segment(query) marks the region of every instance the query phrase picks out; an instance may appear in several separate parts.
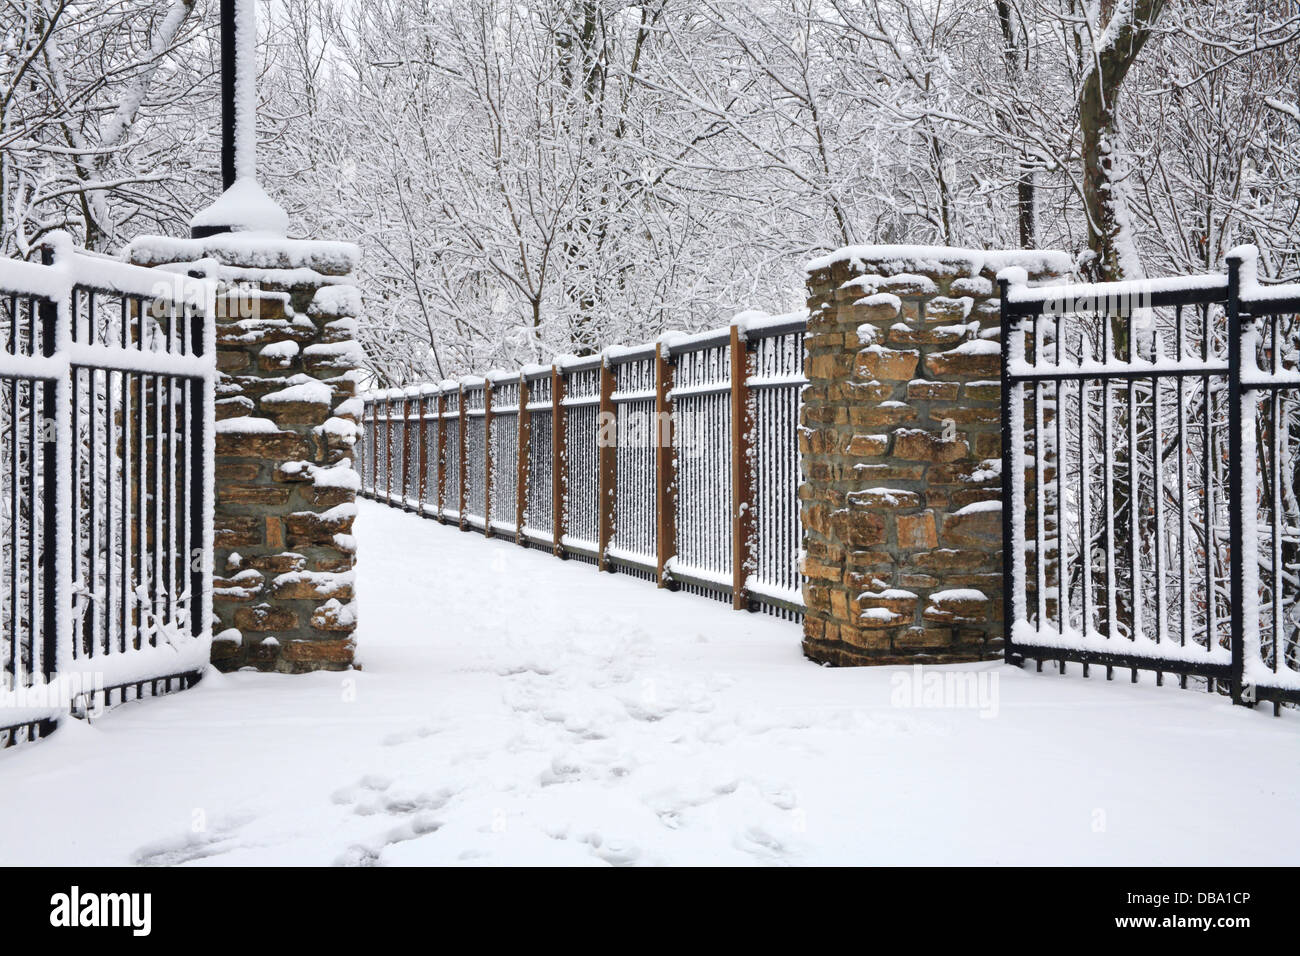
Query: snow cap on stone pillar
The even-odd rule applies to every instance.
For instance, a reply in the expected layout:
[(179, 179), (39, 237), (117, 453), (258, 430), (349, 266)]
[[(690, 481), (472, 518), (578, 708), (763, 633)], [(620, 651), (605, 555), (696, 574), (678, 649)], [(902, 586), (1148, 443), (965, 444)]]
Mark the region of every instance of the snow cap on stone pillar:
[(287, 231), (288, 217), (284, 209), (269, 196), (257, 181), (256, 156), (257, 68), (255, 0), (222, 0), (223, 164), (224, 192), (215, 202), (195, 215), (190, 222), (193, 237), (197, 238), (227, 232), (247, 232), (283, 236)]

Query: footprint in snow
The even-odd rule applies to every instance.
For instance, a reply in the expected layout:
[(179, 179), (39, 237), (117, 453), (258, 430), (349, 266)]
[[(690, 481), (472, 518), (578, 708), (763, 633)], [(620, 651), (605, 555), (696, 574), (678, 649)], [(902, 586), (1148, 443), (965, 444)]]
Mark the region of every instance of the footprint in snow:
[(500, 665), (494, 669), (497, 675), (503, 677), (512, 677), (529, 674), (545, 677), (550, 676), (554, 673), (553, 669), (534, 663), (520, 663), (522, 664)]
[(243, 845), (234, 839), (236, 833), (254, 818), (251, 813), (227, 818), (216, 822), (207, 829), (199, 832), (191, 832), (182, 837), (163, 840), (142, 846), (133, 852), (131, 859), (134, 864), (142, 866), (175, 866), (229, 852)]
[(411, 730), (392, 733), (384, 737), (380, 743), (384, 746), (395, 746), (407, 743), (417, 739), (422, 739), (440, 733), (443, 728), (432, 727), (425, 724)]
[(436, 791), (392, 791), (392, 779), (377, 775), (364, 776), (358, 784), (337, 790), (331, 798), (334, 803), (341, 805), (352, 805), (355, 813), (362, 816), (370, 816), (382, 813), (399, 816), (430, 810), (440, 810), (457, 792), (449, 788), (442, 788)]
[(366, 795), (366, 790), (375, 793), (382, 792), (392, 785), (392, 779), (384, 775), (370, 774), (363, 777), (356, 783), (335, 791), (331, 796), (331, 801), (336, 804), (353, 804)]
[(735, 844), (741, 850), (763, 859), (775, 862), (784, 859), (787, 851), (783, 843), (763, 828), (755, 825), (747, 827), (736, 837)]
[(634, 864), (642, 855), (640, 847), (631, 841), (617, 838), (608, 839), (596, 832), (590, 832), (576, 837), (577, 841), (590, 845), (592, 854), (613, 866), (626, 866)]
[(382, 852), (389, 846), (423, 837), (436, 832), (443, 826), (442, 822), (426, 814), (422, 814), (391, 829), (376, 839), (370, 841), (354, 843), (334, 860), (334, 865), (342, 867), (371, 866), (382, 866)]

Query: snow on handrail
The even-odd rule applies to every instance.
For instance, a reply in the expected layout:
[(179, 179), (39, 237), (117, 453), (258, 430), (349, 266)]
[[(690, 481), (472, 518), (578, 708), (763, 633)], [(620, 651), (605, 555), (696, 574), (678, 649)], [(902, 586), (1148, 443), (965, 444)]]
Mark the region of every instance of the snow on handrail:
[(0, 290), (11, 294), (35, 296), (53, 300), (63, 299), (76, 287), (99, 292), (161, 300), (177, 305), (189, 305), (206, 308), (216, 284), (209, 278), (196, 278), (180, 272), (167, 272), (77, 250), (66, 233), (54, 233), (46, 242), (53, 251), (53, 263), (47, 264), (17, 260), (0, 260)]
[(1029, 287), (1025, 270), (1015, 267), (998, 272), (998, 279), (1008, 281), (1007, 300), (1014, 305), (1031, 305), (1044, 307), (1059, 312), (1090, 311), (1096, 308), (1098, 302), (1151, 299), (1158, 296), (1181, 293), (1206, 293), (1227, 295), (1227, 275), (1219, 273), (1186, 277), (1170, 277), (1095, 283), (1067, 283)]

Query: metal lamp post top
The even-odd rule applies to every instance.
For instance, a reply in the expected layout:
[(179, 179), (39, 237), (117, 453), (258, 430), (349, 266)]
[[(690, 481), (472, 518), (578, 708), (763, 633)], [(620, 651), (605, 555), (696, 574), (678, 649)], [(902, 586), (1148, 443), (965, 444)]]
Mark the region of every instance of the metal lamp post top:
[(257, 66), (256, 35), (256, 0), (221, 0), (222, 153), (221, 158), (223, 193), (213, 204), (195, 215), (191, 222), (192, 237), (199, 238), (229, 232), (253, 232), (283, 235), (288, 225), (287, 213), (258, 185), (256, 164)]

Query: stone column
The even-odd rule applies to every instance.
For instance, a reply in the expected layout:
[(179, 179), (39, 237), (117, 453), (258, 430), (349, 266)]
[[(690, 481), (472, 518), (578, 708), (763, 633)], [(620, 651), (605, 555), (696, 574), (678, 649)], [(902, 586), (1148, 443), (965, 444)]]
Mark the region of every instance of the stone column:
[(869, 246), (845, 249), (808, 264), (807, 387), (799, 437), (802, 460), (801, 502), (806, 606), (803, 647), (809, 659), (835, 665), (973, 661), (1002, 653), (1002, 603), (999, 301), (995, 279), (998, 269), (1016, 264), (1036, 280), (1065, 274), (1070, 264), (1064, 253), (984, 252), (946, 248)]
[(360, 297), (352, 275), (359, 253), (353, 244), (276, 239), (228, 233), (201, 239), (141, 239), (132, 244), (128, 257), (136, 264), (186, 270), (200, 269), (218, 277), (215, 513), (213, 664), (224, 671), (244, 667), (292, 673), (321, 669), (344, 670), (353, 664), (356, 617), (353, 523), (359, 478), (352, 466), (352, 446), (358, 437), (362, 405), (355, 392), (362, 355), (355, 336)]

